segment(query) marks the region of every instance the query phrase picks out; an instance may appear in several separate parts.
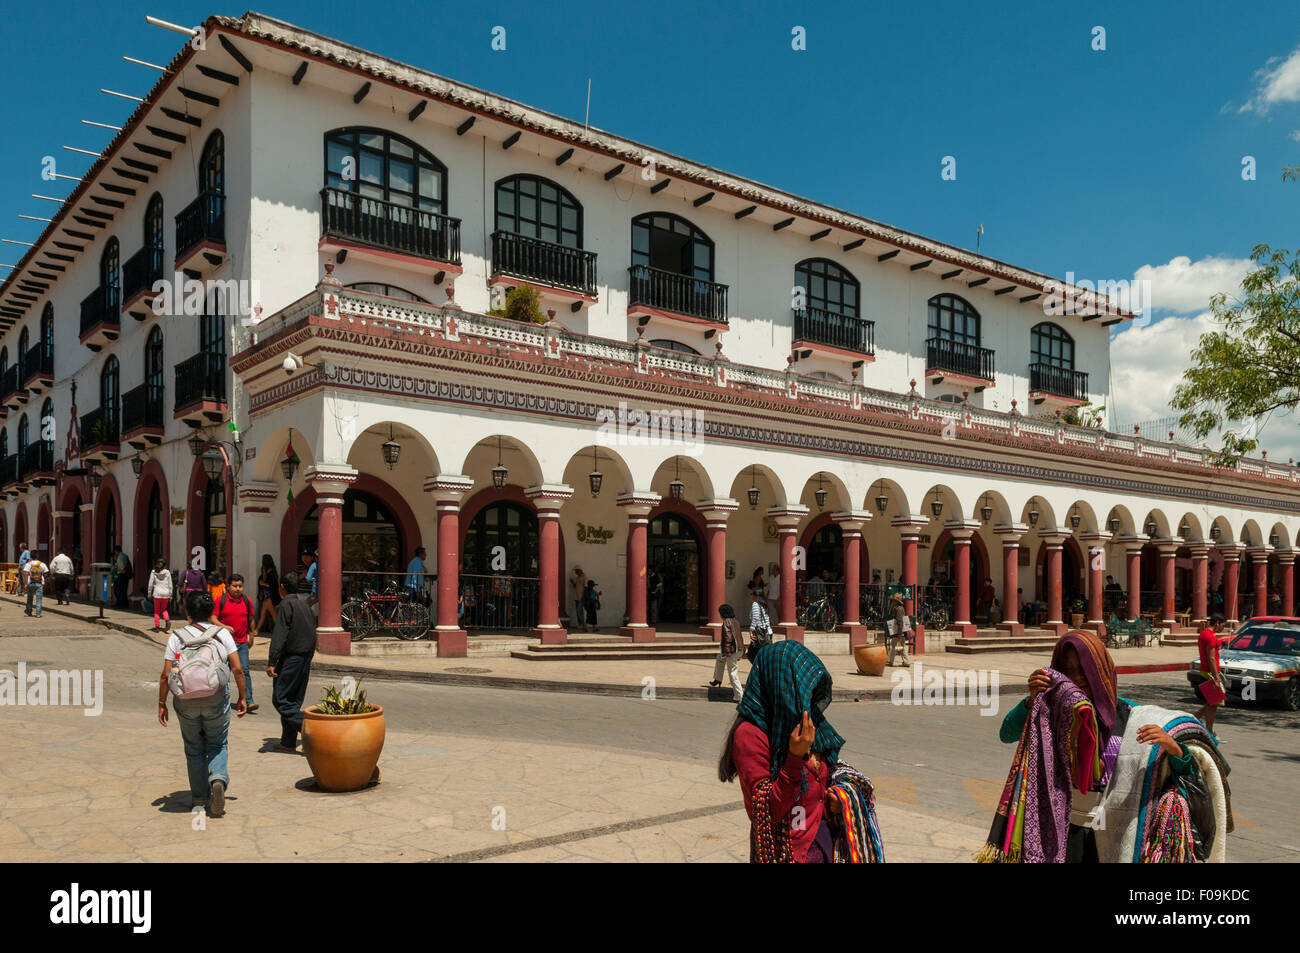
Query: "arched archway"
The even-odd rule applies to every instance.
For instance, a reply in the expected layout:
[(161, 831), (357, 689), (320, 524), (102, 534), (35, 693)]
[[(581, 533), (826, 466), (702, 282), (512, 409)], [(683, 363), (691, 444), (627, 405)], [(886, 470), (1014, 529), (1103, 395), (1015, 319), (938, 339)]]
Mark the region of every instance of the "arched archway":
[[(956, 548), (950, 530), (944, 529), (936, 540), (931, 553), (930, 576), (934, 577), (944, 599), (952, 607), (955, 620), (956, 584)], [(991, 575), (987, 546), (978, 531), (971, 535), (969, 569), (969, 612), (973, 615), (976, 609), (976, 602), (984, 580)]]
[[(1087, 598), (1086, 562), (1082, 550), (1074, 537), (1070, 536), (1063, 541), (1061, 567), (1063, 612), (1068, 616), (1070, 604), (1077, 598)], [(1046, 559), (1047, 545), (1039, 543), (1035, 561), (1035, 598), (1040, 602), (1047, 602), (1048, 592), (1046, 573)]]
[(93, 518), (93, 538), (91, 542), (92, 562), (109, 562), (115, 546), (121, 545), (124, 526), (120, 491), (114, 477), (110, 474), (104, 474), (100, 487), (95, 492)]
[(702, 544), (705, 534), (703, 522), (694, 507), (681, 501), (670, 500), (661, 502), (650, 514), (647, 535), (647, 571), (653, 570), (659, 574), (663, 585), (658, 612), (658, 622), (692, 625), (707, 622), (708, 613), (704, 601), (704, 585), (707, 578), (705, 549)]
[(155, 559), (160, 558), (170, 567), (171, 559), (168, 528), (169, 500), (165, 474), (157, 458), (150, 458), (143, 466), (137, 483), (133, 507), (133, 552), (132, 561), (136, 586), (146, 584)]
[(35, 550), (44, 562), (48, 563), (53, 556), (51, 527), (52, 519), (49, 503), (43, 498), (38, 507), (36, 525), (36, 533)]
[[(187, 566), (191, 561), (196, 547), (204, 546), (206, 573), (211, 584), (224, 580), (232, 571), (229, 541), (229, 516), (235, 497), (232, 471), (225, 448), (219, 443), (209, 443), (194, 461), (184, 504), (187, 512), (186, 526), (187, 548), (183, 558)], [(204, 468), (202, 456), (209, 448), (216, 448), (226, 462), (217, 480), (210, 480)]]
[[(844, 577), (843, 552), (843, 532), (830, 513), (822, 513), (811, 519), (801, 535), (800, 543), (807, 555), (807, 578), (811, 578), (825, 568), (830, 568), (835, 575), (836, 580), (842, 581)], [(859, 584), (865, 584), (870, 578), (870, 559), (865, 537), (859, 545)]]

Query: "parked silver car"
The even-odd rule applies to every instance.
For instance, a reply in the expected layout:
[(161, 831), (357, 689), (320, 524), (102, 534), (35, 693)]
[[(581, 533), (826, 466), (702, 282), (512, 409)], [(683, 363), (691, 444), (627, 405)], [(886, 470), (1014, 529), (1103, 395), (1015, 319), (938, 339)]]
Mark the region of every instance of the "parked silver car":
[[(1300, 622), (1256, 619), (1243, 623), (1231, 641), (1220, 650), (1220, 663), (1228, 693), (1238, 700), (1258, 700), (1279, 702), (1283, 708), (1293, 711), (1300, 709)], [(1190, 665), (1188, 680), (1195, 687), (1202, 679), (1199, 675), (1199, 658)]]

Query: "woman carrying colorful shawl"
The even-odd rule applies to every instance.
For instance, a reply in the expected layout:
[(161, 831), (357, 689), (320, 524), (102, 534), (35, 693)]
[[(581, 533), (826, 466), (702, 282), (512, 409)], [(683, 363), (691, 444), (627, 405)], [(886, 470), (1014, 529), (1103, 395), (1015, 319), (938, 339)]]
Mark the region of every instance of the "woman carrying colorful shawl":
[[(1130, 712), (1137, 705), (1118, 696), (1114, 662), (1098, 635), (1075, 629), (1059, 639), (1048, 668), (1035, 670), (1028, 678), (1029, 696), (1010, 710), (1002, 725), (999, 736), (1004, 743), (1019, 743), (986, 846), (976, 857), (980, 861), (1071, 862), (1097, 862), (1098, 807), (1106, 794)], [(1161, 748), (1174, 776), (1194, 773), (1194, 761), (1189, 752), (1157, 724), (1146, 724), (1137, 729), (1136, 742)]]
[(844, 740), (825, 718), (824, 712), (831, 700), (832, 678), (818, 657), (799, 642), (783, 641), (769, 645), (757, 655), (720, 758), (719, 777), (725, 784), (739, 777), (745, 806), (751, 821), (751, 860), (755, 862), (788, 862), (883, 861), (883, 852), (873, 807), (874, 798), (869, 780), (838, 760)]

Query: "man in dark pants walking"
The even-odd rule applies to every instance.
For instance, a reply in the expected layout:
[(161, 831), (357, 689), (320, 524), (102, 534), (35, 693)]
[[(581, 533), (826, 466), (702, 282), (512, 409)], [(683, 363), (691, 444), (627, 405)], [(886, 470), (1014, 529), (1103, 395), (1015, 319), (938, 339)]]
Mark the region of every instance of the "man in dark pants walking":
[(305, 698), (316, 641), (316, 615), (308, 605), (298, 597), (300, 579), (296, 572), (285, 573), (280, 582), (281, 600), (272, 634), (268, 658), (267, 674), (274, 680), (273, 703), (281, 717), (282, 735), (280, 743), (273, 747), (275, 751), (296, 752), (303, 719), (302, 705)]

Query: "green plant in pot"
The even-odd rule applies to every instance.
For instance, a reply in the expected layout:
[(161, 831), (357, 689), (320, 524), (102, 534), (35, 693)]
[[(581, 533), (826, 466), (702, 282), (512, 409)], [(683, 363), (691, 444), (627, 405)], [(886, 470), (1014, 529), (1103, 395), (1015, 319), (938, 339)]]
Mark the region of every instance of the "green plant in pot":
[(1074, 599), (1069, 606), (1071, 617), (1070, 623), (1072, 628), (1077, 628), (1081, 627), (1084, 621), (1087, 607), (1085, 598), (1080, 597)]
[(344, 690), (332, 684), (326, 688), (323, 700), (305, 710), (302, 731), (304, 752), (319, 787), (327, 791), (356, 791), (379, 779), (378, 761), (383, 748), (386, 730), (383, 708), (368, 702), (358, 680), (350, 686), (345, 683)]
[(540, 307), (540, 292), (535, 286), (524, 284), (519, 286), (510, 288), (506, 291), (504, 306), (486, 311), (489, 315), (527, 323), (544, 324), (549, 320)]

